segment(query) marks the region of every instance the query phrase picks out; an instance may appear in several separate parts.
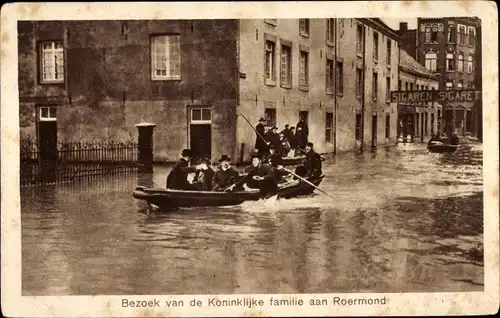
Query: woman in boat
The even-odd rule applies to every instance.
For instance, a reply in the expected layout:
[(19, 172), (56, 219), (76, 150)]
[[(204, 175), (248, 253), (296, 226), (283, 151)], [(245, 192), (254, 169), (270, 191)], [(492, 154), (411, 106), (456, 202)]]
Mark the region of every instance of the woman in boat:
[(196, 185), (189, 183), (188, 178), (188, 174), (195, 172), (202, 168), (199, 166), (189, 166), (189, 162), (191, 161), (193, 154), (190, 149), (184, 149), (182, 152), (182, 158), (174, 166), (168, 175), (166, 183), (166, 187), (170, 189), (187, 190), (197, 190)]
[(211, 167), (211, 163), (210, 159), (206, 158), (204, 158), (199, 161), (200, 170), (197, 170), (194, 180), (193, 184), (195, 184), (197, 188), (197, 190), (202, 191), (211, 191), (212, 189), (212, 181), (214, 176), (214, 172), (212, 168)]
[(236, 182), (239, 177), (239, 173), (234, 169), (230, 165), (231, 158), (224, 154), (219, 160), (220, 165), (218, 170), (215, 172), (212, 183), (213, 187), (213, 191), (223, 191), (232, 184)]

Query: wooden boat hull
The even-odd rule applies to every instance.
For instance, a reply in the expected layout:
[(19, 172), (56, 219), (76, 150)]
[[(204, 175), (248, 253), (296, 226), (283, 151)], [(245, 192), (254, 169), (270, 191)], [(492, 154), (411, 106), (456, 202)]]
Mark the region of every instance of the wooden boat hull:
[(437, 144), (436, 144), (432, 144), (427, 146), (428, 150), (433, 153), (452, 153), (456, 151), (459, 147), (458, 145)]
[[(176, 190), (161, 188), (149, 188), (138, 186), (133, 193), (133, 197), (139, 200), (143, 200), (150, 204), (157, 206), (161, 209), (184, 207), (205, 207), (228, 206), (238, 205), (246, 201), (256, 201), (262, 198), (258, 190), (253, 191), (231, 192), (193, 191)], [(278, 198), (289, 198), (311, 194), (315, 188), (304, 182), (297, 182), (296, 184), (286, 185), (279, 188), (278, 193)], [(317, 186), (321, 183), (323, 176), (313, 180), (308, 180), (312, 183)]]

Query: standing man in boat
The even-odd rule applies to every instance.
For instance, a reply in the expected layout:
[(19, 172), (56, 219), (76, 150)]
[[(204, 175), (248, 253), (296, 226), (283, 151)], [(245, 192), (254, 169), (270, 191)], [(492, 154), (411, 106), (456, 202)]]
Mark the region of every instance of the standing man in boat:
[(261, 155), (267, 153), (267, 145), (265, 139), (265, 128), (264, 126), (265, 120), (262, 118), (259, 119), (259, 124), (257, 124), (255, 128), (256, 132), (256, 138), (255, 147)]
[(305, 122), (305, 118), (301, 115), (299, 122), (296, 126), (296, 139), (298, 148), (303, 149), (305, 149), (306, 146), (308, 141), (308, 137), (309, 131), (307, 123)]
[(306, 157), (303, 164), (305, 169), (306, 178), (316, 178), (322, 175), (322, 159), (320, 155), (313, 150), (313, 143), (309, 142), (308, 142), (305, 147)]
[(260, 194), (265, 197), (274, 195), (277, 191), (277, 182), (275, 172), (273, 168), (269, 165), (262, 162), (262, 158), (259, 154), (255, 153), (252, 156), (252, 165), (246, 168), (245, 171), (247, 172), (246, 176), (233, 185), (226, 190), (231, 191), (236, 187), (239, 187), (246, 183), (248, 188), (256, 189), (260, 189)]
[(271, 130), (271, 132), (269, 136), (269, 140), (270, 144), (269, 147), (274, 147), (274, 148), (276, 152), (280, 152), (281, 147), (281, 143), (280, 138), (278, 132), (278, 128), (274, 125)]
[(167, 178), (166, 186), (170, 189), (189, 190), (198, 190), (196, 185), (189, 183), (188, 178), (188, 173), (193, 173), (202, 168), (199, 166), (189, 166), (191, 160), (193, 156), (192, 150), (188, 149), (184, 149), (182, 152), (182, 157), (174, 166), (170, 172)]
[(213, 186), (213, 191), (223, 191), (232, 184), (236, 182), (239, 177), (239, 173), (234, 169), (230, 165), (231, 158), (224, 154), (219, 160), (220, 164), (219, 169), (215, 173), (212, 184)]

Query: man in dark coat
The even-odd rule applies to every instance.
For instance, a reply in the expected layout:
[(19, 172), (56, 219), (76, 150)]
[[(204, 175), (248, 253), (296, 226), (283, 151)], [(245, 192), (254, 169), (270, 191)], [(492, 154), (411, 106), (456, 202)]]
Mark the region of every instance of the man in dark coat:
[(182, 158), (174, 166), (170, 172), (167, 178), (166, 186), (170, 189), (189, 190), (197, 190), (197, 187), (189, 182), (187, 179), (189, 173), (193, 173), (197, 171), (199, 167), (189, 166), (189, 164), (193, 155), (192, 151), (189, 149), (184, 149), (182, 152)]
[(220, 164), (219, 169), (215, 173), (212, 184), (214, 191), (223, 191), (232, 184), (233, 184), (237, 181), (239, 177), (239, 173), (234, 169), (230, 165), (231, 158), (226, 155), (222, 155), (219, 160)]
[(304, 117), (301, 117), (299, 122), (296, 126), (296, 136), (297, 145), (300, 149), (304, 150), (306, 146), (308, 141), (308, 136), (309, 132), (307, 123), (305, 121)]
[(193, 183), (194, 183), (199, 191), (211, 191), (212, 189), (212, 181), (214, 176), (214, 172), (212, 168), (211, 167), (211, 163), (210, 159), (206, 158), (199, 160), (199, 162), (200, 170), (197, 170)]
[(280, 138), (278, 132), (277, 134), (278, 128), (275, 126), (273, 126), (270, 131), (269, 137), (269, 141), (270, 143), (269, 147), (274, 147), (274, 148), (276, 152), (280, 152), (281, 147), (281, 143)]
[(282, 133), (284, 137), (288, 140), (290, 139), (290, 136), (291, 132), (289, 128), (289, 126), (290, 125), (286, 124), (284, 129), (280, 132), (281, 135)]
[(265, 197), (274, 195), (277, 191), (277, 182), (275, 172), (273, 168), (269, 165), (262, 162), (262, 157), (258, 154), (252, 154), (252, 165), (245, 169), (246, 173), (247, 173), (245, 177), (241, 179), (234, 185), (229, 188), (230, 190), (243, 184), (246, 183), (247, 187), (255, 189), (260, 189), (260, 193)]
[(290, 138), (289, 136), (288, 141), (290, 145), (291, 149), (296, 149), (297, 145), (295, 127), (291, 127), (290, 130)]
[(283, 157), (287, 157), (291, 149), (291, 148), (290, 144), (288, 140), (284, 135), (285, 134), (281, 133), (279, 134), (280, 144), (280, 156)]
[(305, 177), (308, 178), (314, 178), (318, 177), (322, 175), (322, 159), (320, 155), (313, 150), (313, 144), (310, 142), (308, 142), (305, 147), (306, 157), (303, 164), (305, 169)]
[(257, 149), (260, 154), (264, 154), (267, 153), (267, 146), (266, 141), (262, 138), (265, 138), (265, 129), (264, 125), (265, 121), (263, 118), (259, 118), (259, 123), (256, 127), (256, 136), (255, 149)]
[(267, 157), (267, 164), (271, 165), (273, 167), (277, 167), (277, 166), (282, 164), (282, 160), (281, 156), (276, 150), (273, 146), (270, 146), (270, 153)]

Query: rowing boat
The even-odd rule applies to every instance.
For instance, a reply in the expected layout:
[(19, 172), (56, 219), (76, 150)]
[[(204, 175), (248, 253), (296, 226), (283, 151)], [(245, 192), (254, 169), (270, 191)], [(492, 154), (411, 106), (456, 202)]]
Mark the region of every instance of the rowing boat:
[(432, 153), (452, 153), (456, 151), (459, 147), (459, 145), (453, 145), (447, 144), (437, 141), (433, 141), (428, 145), (427, 149)]
[[(149, 188), (137, 186), (132, 194), (134, 198), (145, 201), (149, 204), (157, 206), (161, 209), (181, 207), (205, 207), (228, 206), (238, 205), (246, 201), (256, 201), (263, 198), (258, 189), (254, 189), (242, 191), (226, 192), (204, 191), (199, 191), (177, 190), (165, 188)], [(294, 180), (278, 185), (277, 197), (285, 199), (313, 194), (314, 187), (302, 181), (297, 180)], [(318, 186), (325, 176), (321, 176), (314, 179), (306, 179), (316, 186)]]

